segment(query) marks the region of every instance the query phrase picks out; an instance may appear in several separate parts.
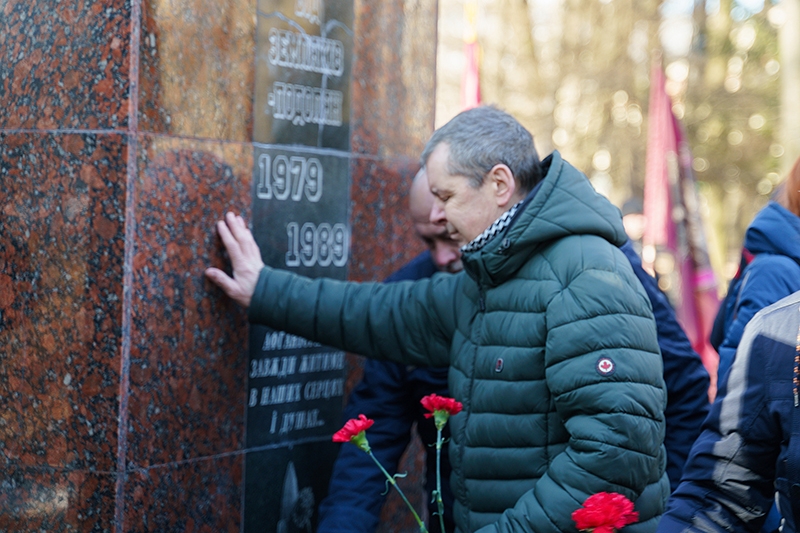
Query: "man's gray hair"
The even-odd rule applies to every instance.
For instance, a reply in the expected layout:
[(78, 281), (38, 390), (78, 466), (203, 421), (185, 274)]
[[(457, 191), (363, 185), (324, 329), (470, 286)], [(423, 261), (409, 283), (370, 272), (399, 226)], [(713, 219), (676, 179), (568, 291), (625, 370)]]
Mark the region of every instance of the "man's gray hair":
[(461, 175), (467, 177), (472, 187), (479, 188), (482, 184), (485, 177), (495, 165), (502, 163), (509, 167), (523, 192), (528, 193), (542, 179), (539, 158), (534, 146), (532, 135), (511, 115), (493, 106), (480, 106), (462, 112), (436, 131), (427, 143), (421, 157), (422, 166), (426, 165), (431, 154), (439, 144), (446, 143), (449, 148), (448, 172), (452, 175)]

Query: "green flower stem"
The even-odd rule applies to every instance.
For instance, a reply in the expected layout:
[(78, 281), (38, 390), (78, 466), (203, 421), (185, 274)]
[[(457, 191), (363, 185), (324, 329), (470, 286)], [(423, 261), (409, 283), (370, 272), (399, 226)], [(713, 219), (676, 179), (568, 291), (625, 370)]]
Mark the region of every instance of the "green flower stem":
[(436, 458), (436, 484), (437, 482), (436, 496), (441, 533), (445, 533), (445, 528), (443, 514), (444, 516), (444, 507), (442, 498), (441, 477), (441, 459), (442, 437), (442, 430), (437, 427)]
[(395, 488), (410, 510), (419, 526), (421, 533), (428, 533), (427, 529), (424, 524), (424, 523), (414, 509), (400, 488), (397, 484), (395, 479), (387, 472), (370, 450), (370, 451), (367, 451), (368, 454), (383, 473), (387, 479)]

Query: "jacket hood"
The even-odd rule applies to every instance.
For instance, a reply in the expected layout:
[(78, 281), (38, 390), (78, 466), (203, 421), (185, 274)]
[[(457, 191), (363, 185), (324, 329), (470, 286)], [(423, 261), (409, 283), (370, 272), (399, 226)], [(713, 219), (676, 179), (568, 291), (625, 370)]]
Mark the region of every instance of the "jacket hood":
[(771, 202), (758, 213), (746, 231), (744, 247), (755, 255), (765, 253), (788, 256), (796, 261), (800, 262), (800, 218), (776, 202)]
[(515, 274), (520, 267), (534, 254), (550, 242), (572, 235), (594, 235), (603, 238), (616, 246), (621, 246), (627, 239), (622, 223), (620, 211), (606, 198), (596, 192), (584, 174), (562, 159), (558, 151), (554, 152), (541, 163), (546, 175), (536, 190), (532, 199), (526, 199), (525, 203), (508, 228), (477, 251), (464, 254), (463, 259), (465, 271), (481, 285), (496, 286)]

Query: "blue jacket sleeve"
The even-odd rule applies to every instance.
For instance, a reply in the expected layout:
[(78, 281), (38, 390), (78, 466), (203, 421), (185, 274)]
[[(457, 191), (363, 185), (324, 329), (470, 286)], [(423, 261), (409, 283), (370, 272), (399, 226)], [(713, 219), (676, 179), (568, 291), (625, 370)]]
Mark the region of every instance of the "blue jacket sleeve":
[(775, 490), (773, 483), (782, 432), (778, 419), (768, 408), (770, 386), (770, 356), (775, 350), (774, 341), (764, 336), (746, 334), (730, 372), (731, 387), (715, 401), (702, 433), (693, 446), (684, 470), (682, 481), (670, 499), (667, 511), (660, 523), (657, 533), (691, 532), (758, 531), (764, 521), (773, 501)]
[[(364, 414), (375, 421), (367, 435), (374, 455), (391, 474), (396, 473), (401, 456), (409, 442), (414, 413), (409, 407), (409, 401), (406, 387), (407, 369), (396, 363), (366, 360), (363, 379), (350, 396), (344, 415), (345, 420)], [(368, 455), (355, 446), (346, 443), (342, 445), (339, 456), (334, 465), (328, 496), (320, 503), (318, 533), (373, 533), (378, 525), (382, 505), (385, 500), (386, 479)]]
[(734, 305), (734, 315), (725, 332), (725, 338), (719, 349), (720, 360), (718, 373), (720, 386), (722, 386), (726, 373), (730, 369), (745, 327), (757, 312), (800, 289), (800, 269), (795, 261), (786, 256), (766, 254), (761, 254), (756, 257), (743, 274), (742, 283)]
[(642, 268), (641, 262), (629, 240), (621, 249), (630, 262), (635, 274), (642, 284), (652, 305), (657, 328), (658, 342), (661, 351), (668, 402), (665, 410), (666, 430), (664, 444), (667, 451), (667, 472), (670, 482), (671, 490), (675, 490), (680, 480), (683, 468), (692, 445), (701, 432), (702, 424), (709, 412), (708, 389), (710, 380), (707, 372), (699, 356), (694, 350), (687, 336), (678, 322), (673, 309), (665, 296), (658, 287), (655, 279)]

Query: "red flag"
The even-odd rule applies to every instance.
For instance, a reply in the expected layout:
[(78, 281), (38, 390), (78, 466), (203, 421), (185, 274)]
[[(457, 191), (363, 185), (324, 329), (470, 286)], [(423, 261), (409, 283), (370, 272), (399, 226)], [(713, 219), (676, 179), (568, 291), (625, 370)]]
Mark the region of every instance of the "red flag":
[(475, 26), (475, 20), (477, 8), (475, 2), (469, 2), (464, 4), (464, 11), (466, 23), (464, 38), (464, 53), (466, 65), (462, 76), (461, 87), (461, 104), (462, 110), (473, 108), (479, 106), (481, 101), (479, 71), (480, 57), (480, 53)]
[(719, 303), (716, 290), (716, 280), (710, 264), (705, 236), (699, 210), (699, 198), (692, 169), (692, 156), (681, 127), (672, 110), (672, 103), (665, 89), (665, 81), (660, 63), (656, 62), (652, 68), (648, 117), (648, 138), (644, 195), (644, 212), (646, 223), (643, 239), (643, 263), (645, 268), (659, 277), (659, 285), (669, 297), (675, 309), (677, 317), (711, 377), (709, 396), (712, 400), (716, 393), (718, 355), (709, 342), (709, 335)]

